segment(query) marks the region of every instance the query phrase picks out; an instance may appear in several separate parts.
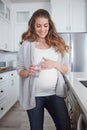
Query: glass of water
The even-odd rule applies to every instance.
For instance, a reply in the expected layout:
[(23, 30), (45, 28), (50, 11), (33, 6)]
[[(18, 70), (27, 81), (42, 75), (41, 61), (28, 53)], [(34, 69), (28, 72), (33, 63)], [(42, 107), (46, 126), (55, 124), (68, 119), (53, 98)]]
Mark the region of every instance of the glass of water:
[(34, 75), (36, 77), (38, 77), (41, 70), (41, 66), (42, 65), (39, 64), (35, 65), (35, 69), (36, 71)]

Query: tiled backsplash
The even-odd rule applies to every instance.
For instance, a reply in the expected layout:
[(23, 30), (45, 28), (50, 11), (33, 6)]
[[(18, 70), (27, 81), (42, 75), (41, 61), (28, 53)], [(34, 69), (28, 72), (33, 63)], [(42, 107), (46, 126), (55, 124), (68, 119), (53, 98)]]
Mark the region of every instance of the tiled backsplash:
[(17, 58), (17, 53), (7, 52), (0, 51), (0, 62), (6, 62), (6, 66), (15, 66), (16, 68)]
[(0, 61), (0, 67), (5, 67), (6, 66), (6, 62), (4, 61)]

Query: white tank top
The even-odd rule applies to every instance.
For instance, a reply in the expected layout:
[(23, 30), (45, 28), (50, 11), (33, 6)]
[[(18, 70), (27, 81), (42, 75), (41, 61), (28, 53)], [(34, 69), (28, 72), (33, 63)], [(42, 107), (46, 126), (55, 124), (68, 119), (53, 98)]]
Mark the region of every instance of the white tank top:
[[(42, 70), (41, 71), (38, 78), (36, 78), (36, 96), (46, 96), (55, 94), (55, 90), (57, 79), (57, 70), (54, 68), (50, 69)], [(58, 54), (52, 46), (51, 48), (47, 49), (39, 49), (35, 48), (35, 64), (37, 64), (41, 61), (43, 57), (49, 59), (56, 61), (58, 60)]]

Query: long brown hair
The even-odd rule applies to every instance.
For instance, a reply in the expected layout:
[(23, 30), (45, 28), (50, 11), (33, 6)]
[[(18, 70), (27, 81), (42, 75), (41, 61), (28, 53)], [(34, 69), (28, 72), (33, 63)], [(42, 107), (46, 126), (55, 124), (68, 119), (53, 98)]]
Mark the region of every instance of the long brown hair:
[(23, 42), (23, 41), (27, 40), (31, 42), (36, 41), (38, 37), (37, 36), (35, 30), (35, 20), (39, 17), (43, 17), (47, 19), (48, 19), (49, 25), (49, 30), (47, 36), (45, 37), (46, 43), (50, 46), (54, 46), (57, 52), (60, 52), (62, 55), (63, 56), (65, 52), (68, 52), (69, 48), (68, 44), (67, 46), (66, 44), (62, 37), (59, 36), (56, 30), (53, 22), (50, 16), (50, 15), (47, 10), (42, 9), (38, 9), (38, 10), (34, 12), (30, 19), (28, 23), (28, 30), (22, 34), (22, 39), (20, 43), (21, 45)]

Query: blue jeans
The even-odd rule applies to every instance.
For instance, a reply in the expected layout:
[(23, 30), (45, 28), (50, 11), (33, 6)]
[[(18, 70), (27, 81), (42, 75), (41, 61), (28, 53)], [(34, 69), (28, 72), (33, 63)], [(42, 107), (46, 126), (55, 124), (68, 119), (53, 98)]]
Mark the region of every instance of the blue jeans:
[(44, 109), (45, 107), (51, 116), (55, 124), (57, 130), (71, 130), (70, 125), (70, 120), (66, 105), (64, 99), (64, 98), (59, 97), (55, 95), (51, 95), (53, 96), (37, 97), (36, 98), (36, 107), (30, 110), (27, 110), (28, 118), (29, 116), (30, 126), (31, 130), (43, 130), (44, 113)]

